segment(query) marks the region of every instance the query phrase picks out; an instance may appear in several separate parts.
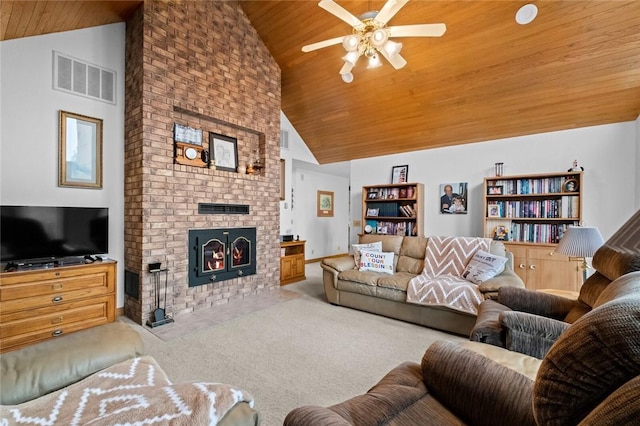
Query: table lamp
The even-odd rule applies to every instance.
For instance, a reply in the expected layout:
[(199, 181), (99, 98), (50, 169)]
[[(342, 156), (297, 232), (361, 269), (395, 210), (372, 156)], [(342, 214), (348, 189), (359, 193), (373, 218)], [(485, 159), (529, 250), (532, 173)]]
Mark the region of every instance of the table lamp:
[(569, 226), (564, 234), (555, 250), (558, 253), (564, 254), (570, 257), (582, 259), (583, 275), (583, 282), (586, 280), (589, 267), (585, 258), (591, 258), (595, 253), (604, 243), (603, 237), (597, 227)]

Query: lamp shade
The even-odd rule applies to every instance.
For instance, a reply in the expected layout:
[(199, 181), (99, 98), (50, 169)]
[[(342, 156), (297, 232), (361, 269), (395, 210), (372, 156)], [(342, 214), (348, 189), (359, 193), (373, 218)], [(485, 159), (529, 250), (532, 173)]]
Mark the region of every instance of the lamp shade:
[(599, 248), (605, 243), (599, 229), (595, 227), (578, 227), (570, 226), (564, 234), (555, 250), (556, 252), (573, 257), (591, 258)]

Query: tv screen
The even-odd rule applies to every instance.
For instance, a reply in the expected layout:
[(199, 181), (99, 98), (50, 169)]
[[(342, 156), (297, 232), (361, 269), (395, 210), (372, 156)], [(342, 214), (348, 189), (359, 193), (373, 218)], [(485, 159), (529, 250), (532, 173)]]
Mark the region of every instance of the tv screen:
[(108, 253), (108, 208), (75, 207), (31, 206), (11, 206), (5, 205), (0, 207), (0, 262), (14, 262), (91, 255)]

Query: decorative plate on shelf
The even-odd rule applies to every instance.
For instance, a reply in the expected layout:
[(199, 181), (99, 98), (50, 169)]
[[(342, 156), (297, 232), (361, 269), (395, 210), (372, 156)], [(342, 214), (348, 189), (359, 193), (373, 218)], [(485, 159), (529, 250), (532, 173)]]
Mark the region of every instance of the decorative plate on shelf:
[(184, 154), (186, 158), (192, 160), (196, 159), (197, 155), (197, 151), (193, 148), (189, 148), (191, 147), (185, 149)]
[(365, 233), (367, 233), (367, 234), (371, 233), (373, 229), (371, 225), (366, 225), (364, 229)]

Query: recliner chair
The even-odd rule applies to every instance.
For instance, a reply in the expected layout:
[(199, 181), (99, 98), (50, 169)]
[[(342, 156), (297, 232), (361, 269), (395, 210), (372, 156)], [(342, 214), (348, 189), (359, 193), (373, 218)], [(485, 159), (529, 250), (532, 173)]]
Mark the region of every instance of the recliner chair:
[(476, 323), (470, 334), (470, 340), (494, 345), (542, 359), (558, 337), (578, 319), (590, 311), (596, 306), (602, 293), (612, 281), (627, 273), (640, 270), (640, 253), (605, 244), (593, 256), (593, 266), (596, 271), (585, 282), (580, 290), (578, 300), (572, 300), (560, 296), (519, 288), (500, 288), (497, 300), (484, 300), (479, 307)]

